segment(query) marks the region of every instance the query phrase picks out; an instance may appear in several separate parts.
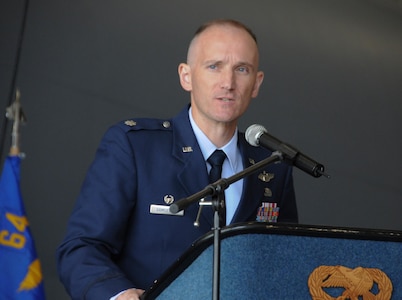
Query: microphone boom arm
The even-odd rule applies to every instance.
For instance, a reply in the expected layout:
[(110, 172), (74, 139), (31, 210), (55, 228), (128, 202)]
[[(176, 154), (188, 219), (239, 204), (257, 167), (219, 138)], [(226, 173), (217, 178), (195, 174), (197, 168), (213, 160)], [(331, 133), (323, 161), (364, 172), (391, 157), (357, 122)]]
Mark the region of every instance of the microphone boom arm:
[(176, 213), (187, 208), (191, 204), (207, 196), (211, 196), (215, 195), (225, 189), (231, 184), (253, 173), (274, 162), (283, 160), (283, 156), (281, 152), (276, 151), (271, 154), (271, 156), (245, 169), (240, 172), (235, 174), (228, 178), (222, 178), (211, 184), (210, 184), (200, 191), (188, 197), (181, 199), (174, 203), (170, 205), (169, 209), (171, 213)]

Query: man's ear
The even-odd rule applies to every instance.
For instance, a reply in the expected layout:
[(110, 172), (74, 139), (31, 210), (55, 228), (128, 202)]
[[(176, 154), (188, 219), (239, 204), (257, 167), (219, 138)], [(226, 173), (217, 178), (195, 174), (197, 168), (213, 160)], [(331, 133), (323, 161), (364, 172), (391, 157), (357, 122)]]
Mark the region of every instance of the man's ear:
[(188, 64), (182, 63), (178, 66), (178, 72), (180, 80), (180, 83), (183, 89), (187, 91), (191, 91), (192, 90), (191, 77), (190, 67)]
[(259, 90), (264, 78), (264, 73), (262, 71), (258, 71), (256, 78), (256, 79), (252, 92), (252, 98), (254, 98), (258, 96)]

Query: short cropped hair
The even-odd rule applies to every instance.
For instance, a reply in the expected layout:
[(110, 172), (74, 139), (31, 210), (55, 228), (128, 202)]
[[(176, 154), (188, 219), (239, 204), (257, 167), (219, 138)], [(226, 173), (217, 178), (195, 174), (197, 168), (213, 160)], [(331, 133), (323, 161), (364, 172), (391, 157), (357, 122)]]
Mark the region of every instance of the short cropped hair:
[(249, 33), (249, 34), (257, 44), (257, 38), (254, 32), (248, 27), (242, 23), (236, 20), (230, 19), (217, 19), (205, 23), (200, 26), (196, 31), (194, 35), (194, 39), (196, 37), (208, 28), (212, 26), (219, 25), (228, 25), (242, 29)]

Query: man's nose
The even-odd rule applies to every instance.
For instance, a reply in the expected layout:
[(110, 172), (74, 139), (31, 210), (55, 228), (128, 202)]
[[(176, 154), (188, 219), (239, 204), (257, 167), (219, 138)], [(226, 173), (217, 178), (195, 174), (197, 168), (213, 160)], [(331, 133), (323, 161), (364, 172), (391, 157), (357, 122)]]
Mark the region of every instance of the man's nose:
[(235, 75), (233, 71), (231, 70), (223, 70), (221, 74), (221, 88), (224, 89), (229, 90), (233, 90), (235, 87)]

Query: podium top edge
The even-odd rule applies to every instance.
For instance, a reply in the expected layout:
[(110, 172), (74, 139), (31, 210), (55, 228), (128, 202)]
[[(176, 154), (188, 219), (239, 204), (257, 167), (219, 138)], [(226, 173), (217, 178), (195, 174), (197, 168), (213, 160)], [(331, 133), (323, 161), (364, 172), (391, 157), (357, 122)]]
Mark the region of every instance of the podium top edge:
[[(234, 235), (243, 234), (261, 233), (264, 234), (276, 234), (302, 236), (323, 237), (333, 238), (352, 239), (368, 240), (385, 241), (402, 242), (402, 231), (394, 230), (369, 229), (365, 228), (344, 227), (325, 226), (290, 223), (273, 223), (251, 222), (240, 223), (232, 224), (221, 229), (221, 238), (229, 237)], [(199, 243), (213, 235), (213, 231), (206, 234), (194, 243)]]

